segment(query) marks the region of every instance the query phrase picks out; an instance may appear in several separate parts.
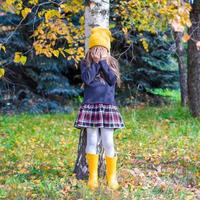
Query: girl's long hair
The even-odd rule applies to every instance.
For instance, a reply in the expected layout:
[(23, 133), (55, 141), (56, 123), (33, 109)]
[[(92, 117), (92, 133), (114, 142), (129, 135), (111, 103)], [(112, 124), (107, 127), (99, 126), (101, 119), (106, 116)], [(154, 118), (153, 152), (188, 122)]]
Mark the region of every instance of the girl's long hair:
[[(106, 60), (108, 64), (111, 68), (115, 74), (117, 78), (117, 85), (120, 89), (121, 85), (121, 81), (122, 82), (120, 77), (121, 75), (119, 67), (119, 63), (117, 59), (115, 59), (112, 55), (111, 57), (110, 52), (108, 52), (108, 56), (107, 56)], [(92, 52), (93, 54), (98, 51), (99, 51), (99, 53), (103, 52), (104, 51), (105, 53), (106, 48), (102, 46), (95, 46), (91, 48), (87, 51), (87, 52), (85, 56), (84, 60), (86, 63), (87, 67), (90, 67), (93, 60), (91, 54)], [(101, 83), (102, 81), (105, 85), (105, 79), (104, 75), (101, 70), (100, 73), (96, 76), (99, 76)], [(83, 83), (81, 87), (81, 88), (84, 87), (85, 83)]]

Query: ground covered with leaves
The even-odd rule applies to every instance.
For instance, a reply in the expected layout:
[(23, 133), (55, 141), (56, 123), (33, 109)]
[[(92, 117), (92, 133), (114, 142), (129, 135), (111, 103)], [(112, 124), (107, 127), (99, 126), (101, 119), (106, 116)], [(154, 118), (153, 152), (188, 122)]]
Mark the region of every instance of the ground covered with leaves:
[(199, 156), (200, 148), (200, 120), (191, 117), (187, 109), (181, 107), (177, 104), (159, 107), (120, 108), (120, 110), (125, 122), (126, 128), (115, 131), (115, 146), (118, 153), (118, 180), (121, 186), (119, 190), (114, 192), (107, 188), (105, 182), (105, 178), (99, 177), (100, 186), (95, 192), (91, 192), (87, 187), (87, 181), (77, 181), (73, 173), (76, 157), (79, 134), (79, 130), (73, 127), (73, 124), (77, 114), (77, 110), (69, 114), (55, 114), (33, 115), (24, 114), (11, 116), (0, 116), (0, 160), (0, 199), (105, 199), (151, 199), (170, 199), (187, 200), (200, 199), (200, 160)]

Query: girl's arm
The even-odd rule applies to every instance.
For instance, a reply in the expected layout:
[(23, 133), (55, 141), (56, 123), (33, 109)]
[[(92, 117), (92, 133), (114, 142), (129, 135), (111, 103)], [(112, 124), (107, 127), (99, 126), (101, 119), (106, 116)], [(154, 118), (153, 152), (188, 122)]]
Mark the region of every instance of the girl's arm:
[(99, 71), (100, 67), (100, 65), (96, 64), (98, 63), (92, 62), (90, 67), (89, 68), (86, 66), (86, 62), (83, 60), (81, 60), (81, 77), (84, 83), (85, 83), (89, 85), (94, 79), (96, 75)]
[(106, 80), (109, 84), (110, 86), (115, 84), (115, 83), (117, 79), (116, 75), (115, 74), (108, 64), (107, 63), (105, 59), (103, 59), (99, 61), (99, 63), (101, 66), (101, 68), (105, 76)]

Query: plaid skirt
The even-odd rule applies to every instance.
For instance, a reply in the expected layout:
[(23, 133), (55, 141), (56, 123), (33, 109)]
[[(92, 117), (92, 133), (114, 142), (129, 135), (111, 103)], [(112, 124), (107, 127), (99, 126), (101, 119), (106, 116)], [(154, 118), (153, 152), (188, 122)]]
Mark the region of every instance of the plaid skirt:
[(121, 115), (119, 111), (117, 106), (109, 104), (99, 103), (95, 103), (91, 104), (85, 103), (85, 104), (80, 105), (77, 117), (74, 123), (74, 127), (80, 129), (85, 127), (112, 128), (116, 129), (125, 128), (125, 125)]

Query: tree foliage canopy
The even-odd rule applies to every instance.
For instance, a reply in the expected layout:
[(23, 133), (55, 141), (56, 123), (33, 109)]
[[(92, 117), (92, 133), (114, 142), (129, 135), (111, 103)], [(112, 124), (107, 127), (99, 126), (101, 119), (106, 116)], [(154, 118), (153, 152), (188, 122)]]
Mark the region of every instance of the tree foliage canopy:
[[(78, 95), (83, 91), (79, 88), (71, 85), (78, 83), (78, 66), (79, 62), (84, 56), (84, 5), (89, 1), (81, 1), (75, 0), (69, 1), (53, 0), (55, 1), (33, 0), (24, 1), (20, 0), (7, 0), (2, 3), (1, 8), (0, 24), (2, 25), (0, 36), (0, 77), (3, 83), (7, 80), (17, 87), (24, 85), (28, 85), (29, 89), (35, 93), (46, 96), (52, 95), (57, 96), (61, 96), (66, 99)], [(189, 4), (179, 1), (152, 1), (148, 0), (142, 1), (137, 0), (125, 1), (111, 1), (110, 18), (110, 28), (113, 34), (112, 52), (120, 61), (122, 65), (123, 79), (126, 85), (133, 84), (142, 86), (142, 88), (167, 87), (176, 87), (173, 83), (177, 81), (177, 72), (172, 68), (171, 56), (173, 56), (173, 40), (170, 33), (170, 26), (177, 29), (177, 31), (190, 26), (189, 15), (190, 8)], [(192, 37), (185, 34), (182, 40), (187, 41)], [(0, 88), (4, 86), (1, 83)], [(127, 70), (130, 72), (128, 75)]]

